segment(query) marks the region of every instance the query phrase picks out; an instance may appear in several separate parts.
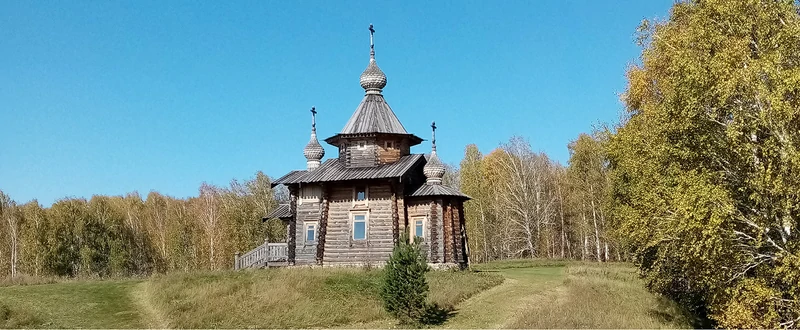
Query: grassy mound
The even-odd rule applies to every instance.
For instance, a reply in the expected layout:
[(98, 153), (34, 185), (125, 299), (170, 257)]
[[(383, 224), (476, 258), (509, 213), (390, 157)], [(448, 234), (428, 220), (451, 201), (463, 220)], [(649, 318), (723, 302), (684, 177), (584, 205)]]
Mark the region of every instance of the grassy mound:
[[(145, 284), (145, 295), (167, 327), (194, 328), (220, 327), (227, 328), (309, 328), (368, 323), (388, 319), (388, 316), (382, 308), (379, 293), (382, 272), (378, 270), (338, 269), (277, 269), (268, 271), (224, 272), (197, 274), (175, 274), (155, 278)], [(502, 280), (501, 276), (464, 272), (431, 272), (428, 278), (431, 289), (430, 300), (442, 306), (452, 306), (478, 292), (499, 284)]]

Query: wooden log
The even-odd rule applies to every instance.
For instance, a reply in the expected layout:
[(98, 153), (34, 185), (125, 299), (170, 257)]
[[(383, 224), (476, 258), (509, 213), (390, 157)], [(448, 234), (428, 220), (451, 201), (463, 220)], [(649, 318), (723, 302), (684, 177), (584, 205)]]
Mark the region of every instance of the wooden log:
[(296, 236), (297, 214), (297, 202), (298, 186), (294, 185), (289, 186), (290, 198), (290, 210), (291, 216), (289, 222), (289, 230), (287, 244), (288, 242), (288, 265), (295, 265), (296, 247)]
[(439, 235), (438, 230), (439, 228), (438, 211), (437, 203), (434, 200), (430, 205), (430, 215), (428, 220), (429, 224), (429, 228), (431, 240), (430, 244), (431, 248), (431, 262), (437, 263), (440, 261), (438, 252), (439, 246)]
[(399, 243), (400, 232), (399, 231), (399, 221), (398, 206), (396, 186), (395, 182), (390, 182), (391, 192), (392, 221), (392, 227), (393, 245), (398, 245)]
[(322, 206), (321, 215), (319, 224), (318, 229), (317, 248), (316, 255), (316, 263), (319, 265), (323, 265), (325, 247), (327, 234), (328, 220), (330, 204), (330, 194), (328, 185), (323, 185), (322, 190)]

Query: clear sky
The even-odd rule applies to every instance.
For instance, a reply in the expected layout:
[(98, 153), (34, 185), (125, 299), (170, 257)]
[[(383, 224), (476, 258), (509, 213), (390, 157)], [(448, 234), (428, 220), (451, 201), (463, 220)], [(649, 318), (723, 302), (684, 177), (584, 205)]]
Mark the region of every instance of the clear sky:
[[(519, 1), (184, 1), (0, 1), (0, 188), (20, 203), (36, 198), (46, 206), (64, 196), (90, 197), (94, 194), (119, 195), (135, 190), (144, 195), (153, 190), (180, 198), (195, 195), (202, 181), (225, 186), (231, 179), (247, 179), (260, 170), (275, 178), (306, 165), (301, 151), (310, 136), (310, 106), (316, 106), (319, 137), (324, 139), (340, 131), (364, 95), (358, 77), (368, 63), (370, 22), (375, 25), (376, 59), (389, 80), (384, 95), (408, 131), (429, 140), (431, 120), (436, 120), (438, 151), (445, 162), (459, 163), (466, 144), (474, 143), (487, 153), (515, 134), (528, 138), (534, 148), (565, 164), (568, 157), (567, 143), (599, 122), (616, 122), (622, 109), (618, 95), (624, 91), (626, 67), (637, 60), (640, 50), (635, 44), (634, 30), (643, 18), (666, 18), (672, 0), (598, 1), (539, 0)], [(411, 149), (416, 153), (430, 152), (429, 141)], [(335, 148), (326, 145), (327, 157), (337, 154)]]

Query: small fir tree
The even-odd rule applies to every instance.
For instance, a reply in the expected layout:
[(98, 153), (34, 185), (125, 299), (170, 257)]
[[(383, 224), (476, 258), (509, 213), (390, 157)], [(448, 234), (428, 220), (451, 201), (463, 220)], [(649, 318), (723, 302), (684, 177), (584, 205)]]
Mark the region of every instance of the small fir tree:
[(421, 252), (419, 243), (410, 243), (406, 240), (401, 240), (400, 244), (394, 247), (393, 253), (386, 266), (381, 295), (385, 310), (404, 324), (418, 324), (425, 315), (428, 308), (427, 301), (428, 285), (424, 276), (429, 269), (425, 256)]

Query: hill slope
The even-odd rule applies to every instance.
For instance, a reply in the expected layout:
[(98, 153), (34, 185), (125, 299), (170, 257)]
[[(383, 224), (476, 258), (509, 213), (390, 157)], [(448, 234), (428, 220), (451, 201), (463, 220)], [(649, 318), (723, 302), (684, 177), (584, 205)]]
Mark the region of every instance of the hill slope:
[[(158, 276), (148, 280), (88, 281), (0, 288), (0, 327), (92, 328), (133, 328), (150, 327), (209, 328), (214, 327), (235, 328), (394, 327), (394, 323), (383, 310), (378, 295), (381, 272), (352, 269), (279, 269), (263, 271), (195, 273)], [(478, 265), (479, 272), (430, 272), (428, 278), (431, 289), (430, 300), (453, 310), (453, 316), (442, 326), (457, 328), (690, 328), (690, 321), (671, 302), (649, 294), (635, 275), (634, 269), (626, 265), (610, 265), (521, 261)]]

